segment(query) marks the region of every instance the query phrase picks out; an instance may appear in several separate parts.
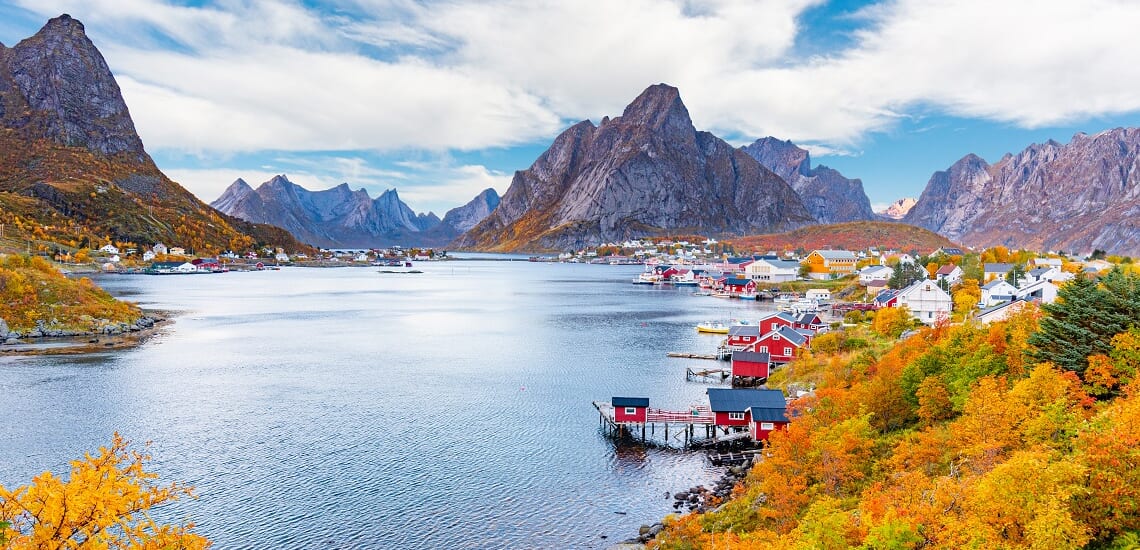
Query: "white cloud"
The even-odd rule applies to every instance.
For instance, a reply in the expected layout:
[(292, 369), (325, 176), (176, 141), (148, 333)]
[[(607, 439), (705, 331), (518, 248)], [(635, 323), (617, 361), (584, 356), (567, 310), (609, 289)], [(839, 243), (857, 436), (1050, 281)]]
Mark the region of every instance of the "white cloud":
[(662, 81), (678, 86), (698, 126), (743, 138), (773, 135), (824, 150), (853, 151), (868, 133), (890, 129), (915, 109), (1035, 127), (1140, 110), (1140, 69), (1130, 48), (1140, 4), (1127, 0), (1051, 1), (1029, 0), (893, 0), (863, 10), (852, 47), (805, 60), (793, 57), (800, 15), (823, 0), (724, 0), (701, 2), (677, 0), (579, 1), (533, 0), (413, 2), (409, 0), (345, 0), (326, 13), (294, 1), (220, 2), (202, 7), (177, 6), (163, 0), (21, 0), (25, 8), (47, 16), (67, 11), (84, 21), (118, 76), (146, 145), (180, 151), (416, 151), (470, 150), (547, 140), (570, 120), (614, 115), (647, 85)]

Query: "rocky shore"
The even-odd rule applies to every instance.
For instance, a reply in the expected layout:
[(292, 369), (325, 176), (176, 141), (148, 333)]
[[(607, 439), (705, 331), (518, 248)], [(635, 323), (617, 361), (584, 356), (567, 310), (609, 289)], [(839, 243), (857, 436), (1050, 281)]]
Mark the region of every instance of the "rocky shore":
[(110, 347), (124, 347), (138, 343), (140, 336), (148, 332), (167, 319), (154, 314), (145, 314), (131, 323), (114, 322), (103, 319), (90, 319), (90, 328), (62, 327), (55, 323), (38, 320), (32, 329), (24, 331), (12, 330), (4, 320), (0, 318), (0, 352), (13, 353), (83, 353), (98, 345), (100, 349)]
[[(679, 512), (702, 513), (716, 509), (730, 498), (733, 488), (745, 478), (753, 463), (751, 458), (740, 464), (727, 467), (721, 478), (710, 488), (700, 485), (673, 494), (673, 508)], [(610, 546), (607, 550), (629, 550), (644, 549), (646, 544), (655, 538), (665, 528), (662, 522), (640, 525), (638, 536)]]

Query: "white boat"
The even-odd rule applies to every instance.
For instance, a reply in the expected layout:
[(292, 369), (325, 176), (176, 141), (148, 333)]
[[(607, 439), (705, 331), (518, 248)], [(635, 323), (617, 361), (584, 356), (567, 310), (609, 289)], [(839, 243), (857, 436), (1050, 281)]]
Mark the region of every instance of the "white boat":
[(660, 284), (661, 280), (660, 275), (654, 272), (643, 272), (636, 278), (632, 280), (632, 284), (651, 285)]
[(819, 311), (820, 307), (818, 301), (805, 298), (801, 298), (790, 303), (778, 303), (776, 308), (782, 311), (786, 311), (796, 313), (814, 313)]

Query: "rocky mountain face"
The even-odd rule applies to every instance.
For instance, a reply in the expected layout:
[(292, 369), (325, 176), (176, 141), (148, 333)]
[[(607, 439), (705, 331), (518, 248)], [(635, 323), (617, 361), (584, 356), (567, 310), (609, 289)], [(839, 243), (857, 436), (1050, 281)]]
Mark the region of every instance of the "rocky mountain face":
[(583, 120), (563, 132), (529, 169), (516, 173), (497, 210), (453, 243), (458, 248), (505, 251), (562, 250), (641, 236), (679, 232), (720, 235), (737, 235), (788, 230), (814, 222), (792, 187), (741, 150), (737, 150), (710, 133), (696, 131), (676, 88), (662, 84), (649, 87), (615, 119), (603, 118), (599, 126)]
[(894, 202), (881, 212), (876, 213), (883, 217), (894, 220), (902, 220), (916, 203), (917, 199), (910, 197), (904, 197)]
[(400, 199), (396, 190), (388, 190), (373, 200), (364, 189), (354, 191), (346, 184), (322, 191), (310, 191), (290, 181), (283, 175), (278, 175), (254, 189), (241, 179), (235, 180), (211, 206), (229, 215), (252, 222), (268, 224), (284, 228), (300, 239), (322, 247), (339, 248), (367, 248), (393, 245), (418, 246), (443, 246), (460, 234), (462, 225), (472, 226), (486, 216), (499, 200), (493, 189), (486, 190), (468, 204), (448, 212), (444, 220), (440, 220), (434, 213), (416, 214)]
[(1005, 245), (1015, 247), (1085, 253), (1098, 249), (1125, 255), (1140, 255), (1140, 128), (1118, 128), (1090, 136), (1082, 133), (1075, 135), (1070, 143), (1063, 145), (1053, 141), (1032, 145), (1015, 155), (1007, 155), (992, 165), (975, 155), (967, 155), (945, 171), (934, 173), (917, 202), (903, 221), (933, 230), (954, 240), (973, 246)]
[(825, 224), (876, 219), (860, 179), (848, 179), (836, 170), (821, 165), (812, 169), (809, 151), (796, 146), (790, 141), (766, 137), (740, 149), (778, 175), (791, 185), (815, 219)]
[(88, 233), (145, 246), (160, 241), (207, 253), (239, 245), (269, 244), (297, 249), (304, 246), (277, 228), (259, 227), (220, 215), (161, 173), (145, 150), (116, 82), (104, 58), (85, 33), (83, 24), (65, 14), (49, 21), (39, 32), (9, 49), (0, 45), (0, 164), (0, 211), (45, 225), (83, 229)]

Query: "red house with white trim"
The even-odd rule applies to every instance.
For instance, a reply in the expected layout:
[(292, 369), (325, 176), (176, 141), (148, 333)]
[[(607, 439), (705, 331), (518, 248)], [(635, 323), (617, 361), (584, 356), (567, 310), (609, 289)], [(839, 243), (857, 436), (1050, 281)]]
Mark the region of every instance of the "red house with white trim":
[(629, 397), (612, 397), (611, 403), (614, 408), (616, 423), (645, 423), (647, 420), (647, 411), (649, 403), (649, 398)]
[(764, 335), (746, 350), (769, 354), (772, 363), (779, 364), (790, 362), (795, 356), (796, 350), (810, 346), (810, 340), (806, 335), (790, 327), (782, 327)]
[(796, 319), (789, 312), (781, 312), (772, 313), (761, 319), (758, 324), (760, 329), (760, 334), (767, 334), (783, 326), (790, 327), (794, 327)]
[(772, 431), (783, 428), (788, 422), (786, 415), (786, 401), (781, 390), (763, 389), (735, 389), (709, 388), (707, 392), (711, 408), (715, 416), (715, 425), (727, 430), (731, 428), (748, 429), (755, 441), (764, 441)]
[(729, 348), (735, 350), (742, 350), (751, 346), (760, 339), (761, 333), (760, 327), (756, 325), (738, 325), (730, 326), (727, 338), (726, 345)]
[(756, 291), (756, 282), (750, 279), (740, 278), (726, 278), (724, 282), (724, 291), (732, 294), (753, 293)]
[(798, 329), (804, 329), (816, 332), (827, 327), (829, 325), (825, 324), (817, 313), (802, 313), (796, 319), (793, 328)]

